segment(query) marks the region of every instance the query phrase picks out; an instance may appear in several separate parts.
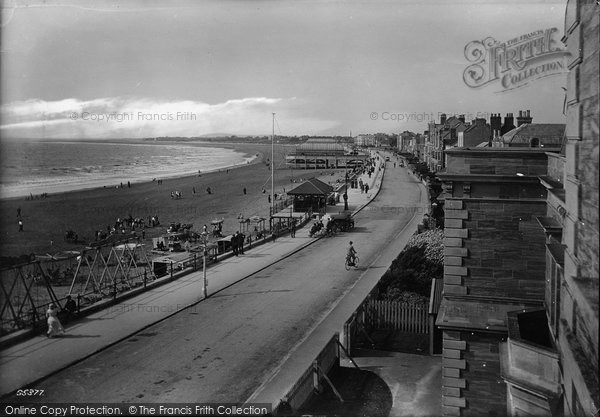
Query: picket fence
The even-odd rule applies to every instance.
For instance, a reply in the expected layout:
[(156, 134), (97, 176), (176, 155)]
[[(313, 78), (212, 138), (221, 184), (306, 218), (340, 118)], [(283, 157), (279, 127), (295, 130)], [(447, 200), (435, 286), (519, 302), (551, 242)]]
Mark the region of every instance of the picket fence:
[(413, 303), (366, 299), (364, 307), (364, 320), (365, 324), (368, 329), (377, 329), (398, 330), (403, 332), (427, 334), (429, 330), (428, 303)]

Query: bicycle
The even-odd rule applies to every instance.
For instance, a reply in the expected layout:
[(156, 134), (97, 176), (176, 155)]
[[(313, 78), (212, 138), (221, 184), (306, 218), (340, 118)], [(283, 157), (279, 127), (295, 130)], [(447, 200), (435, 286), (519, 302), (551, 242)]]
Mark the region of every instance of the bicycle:
[(350, 270), (353, 266), (356, 269), (358, 269), (359, 262), (359, 258), (358, 255), (355, 255), (354, 258), (354, 262), (351, 262), (350, 257), (351, 256), (347, 256), (346, 258), (345, 265), (346, 270)]

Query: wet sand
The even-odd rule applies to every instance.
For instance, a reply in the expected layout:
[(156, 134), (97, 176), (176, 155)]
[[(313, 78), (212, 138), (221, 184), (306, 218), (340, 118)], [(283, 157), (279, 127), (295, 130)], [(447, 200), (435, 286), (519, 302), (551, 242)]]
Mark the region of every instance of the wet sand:
[[(148, 216), (158, 215), (161, 226), (145, 229), (145, 237), (148, 242), (154, 237), (164, 234), (169, 223), (192, 223), (194, 230), (200, 231), (205, 223), (211, 231), (210, 221), (215, 218), (224, 218), (223, 235), (239, 230), (238, 215), (242, 214), (246, 217), (257, 215), (268, 218), (269, 210), (268, 194), (271, 186), (271, 172), (267, 163), (271, 150), (270, 145), (254, 144), (211, 144), (211, 146), (233, 147), (238, 151), (260, 155), (252, 164), (218, 172), (163, 180), (162, 185), (152, 182), (150, 174), (149, 182), (132, 184), (131, 188), (119, 188), (111, 187), (51, 194), (47, 198), (30, 200), (19, 198), (0, 200), (0, 232), (0, 256), (17, 256), (34, 253), (40, 255), (48, 253), (53, 255), (62, 251), (81, 249), (82, 245), (65, 242), (64, 235), (66, 230), (74, 230), (83, 241), (94, 241), (95, 230), (104, 230), (118, 218), (122, 219), (130, 216), (143, 218), (147, 222)], [(297, 181), (301, 178), (321, 177), (323, 171), (305, 171), (285, 169), (282, 162), (285, 148), (278, 145), (275, 149), (275, 193), (279, 194), (299, 185), (291, 182), (292, 178)], [(332, 178), (329, 170), (322, 179), (334, 182), (336, 178), (343, 177), (343, 170)], [(19, 232), (17, 212), (20, 207), (23, 221), (23, 231)], [(177, 190), (182, 193), (182, 199), (171, 199), (171, 192)], [(211, 187), (212, 194), (207, 194), (206, 187)], [(242, 192), (245, 186), (247, 195)]]

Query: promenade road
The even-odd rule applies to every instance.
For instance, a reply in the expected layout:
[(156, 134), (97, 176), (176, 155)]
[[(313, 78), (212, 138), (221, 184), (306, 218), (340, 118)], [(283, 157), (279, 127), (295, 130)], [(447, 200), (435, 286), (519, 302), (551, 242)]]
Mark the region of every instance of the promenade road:
[[(242, 402), (251, 397), (265, 398), (275, 377), (281, 377), (282, 371), (292, 358), (301, 358), (304, 354), (300, 348), (326, 321), (332, 311), (345, 303), (345, 299), (356, 287), (367, 293), (369, 285), (361, 284), (363, 276), (369, 275), (371, 280), (382, 274), (398, 251), (398, 243), (407, 240), (422, 215), (425, 200), (423, 188), (403, 169), (387, 169), (380, 193), (373, 202), (356, 216), (356, 230), (322, 239), (203, 300), (170, 316), (83, 360), (31, 386), (45, 391), (45, 396), (34, 400), (45, 402)], [(346, 271), (343, 265), (348, 240), (353, 240), (361, 258), (360, 270)], [(147, 314), (154, 314), (154, 309), (176, 309), (176, 305), (156, 303), (149, 295), (144, 303), (149, 309)], [(119, 332), (125, 324), (108, 317), (102, 332)], [(62, 344), (62, 356), (69, 356), (69, 338), (51, 341)], [(43, 349), (33, 349), (28, 355), (50, 361)], [(262, 257), (258, 250), (244, 255), (248, 259)], [(95, 334), (81, 334), (81, 339), (94, 339)], [(272, 403), (277, 404), (279, 392), (273, 391)], [(243, 258), (238, 258), (239, 268), (244, 268)]]

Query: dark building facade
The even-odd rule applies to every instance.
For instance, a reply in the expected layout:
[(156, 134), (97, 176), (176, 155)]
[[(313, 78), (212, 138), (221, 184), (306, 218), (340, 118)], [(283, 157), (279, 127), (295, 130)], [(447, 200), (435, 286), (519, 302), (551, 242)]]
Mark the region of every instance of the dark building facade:
[(443, 298), (436, 324), (443, 332), (443, 363), (442, 402), (444, 415), (487, 415), (491, 412), (501, 415), (506, 413), (506, 385), (501, 377), (499, 344), (508, 338), (509, 328), (508, 313), (517, 310), (540, 309), (543, 305), (545, 290), (545, 236), (537, 221), (537, 217), (546, 215), (546, 190), (537, 177), (547, 175), (547, 150), (533, 149), (456, 148), (446, 151), (448, 164), (446, 172), (438, 174), (446, 193), (445, 206), (445, 241)]
[(599, 365), (599, 324), (598, 320), (599, 302), (599, 190), (599, 86), (600, 38), (598, 5), (592, 0), (569, 0), (566, 7), (564, 43), (571, 54), (568, 67), (566, 107), (567, 124), (566, 129), (566, 149), (564, 185), (565, 201), (564, 225), (562, 241), (564, 245), (564, 276), (560, 284), (558, 329), (553, 333), (561, 360), (564, 412), (568, 415), (597, 415), (600, 404), (598, 373)]
[[(448, 172), (439, 175), (445, 185), (445, 261), (443, 299), (436, 324), (443, 330), (443, 367), (442, 398), (444, 415), (595, 416), (599, 414), (600, 399), (599, 364), (599, 171), (599, 86), (600, 38), (598, 6), (590, 0), (569, 0), (566, 8), (564, 41), (569, 52), (567, 90), (565, 103), (566, 123), (559, 153), (550, 147), (557, 144), (556, 137), (542, 150), (525, 135), (531, 125), (528, 112), (520, 113), (514, 133), (522, 135), (515, 147), (450, 150)], [(494, 132), (498, 115), (493, 115), (490, 123)], [(534, 186), (536, 176), (540, 186)]]

